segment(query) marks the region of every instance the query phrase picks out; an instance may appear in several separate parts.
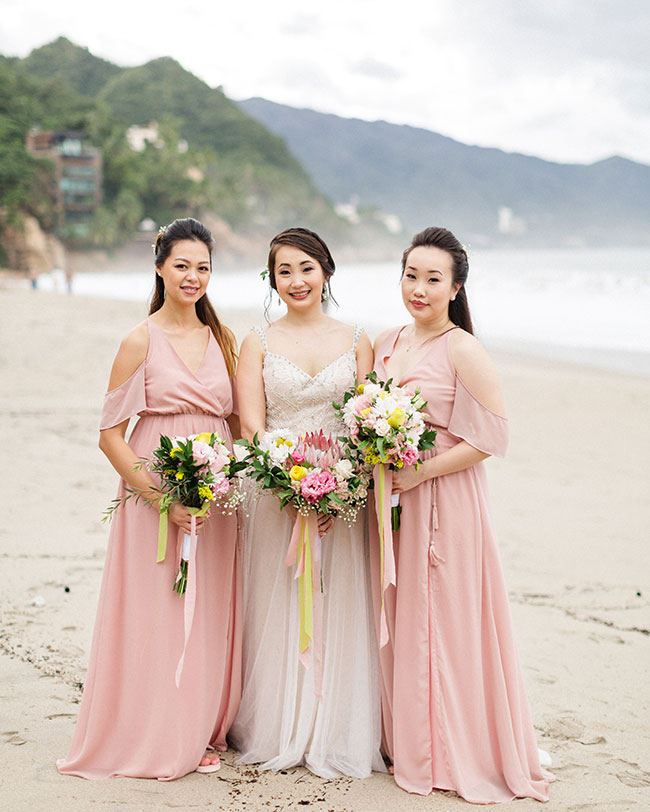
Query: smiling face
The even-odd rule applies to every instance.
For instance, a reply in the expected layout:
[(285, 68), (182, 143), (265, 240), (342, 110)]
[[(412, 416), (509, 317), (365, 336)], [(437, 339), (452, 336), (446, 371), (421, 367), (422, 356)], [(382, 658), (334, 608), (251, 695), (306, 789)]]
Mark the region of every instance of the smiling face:
[(291, 309), (307, 309), (316, 306), (320, 307), (324, 284), (326, 280), (320, 263), (298, 248), (287, 245), (281, 245), (275, 254), (274, 275), (275, 286), (282, 301)]
[(165, 289), (165, 297), (181, 305), (194, 304), (205, 294), (210, 277), (210, 256), (208, 248), (201, 240), (180, 240), (172, 245), (169, 255), (162, 265), (157, 268), (157, 272), (163, 280)]
[(401, 281), (401, 289), (403, 301), (407, 309), (416, 322), (425, 323), (434, 323), (448, 318), (450, 301), (454, 299), (460, 287), (453, 279), (453, 257), (446, 251), (432, 246), (419, 246), (412, 249), (408, 255)]

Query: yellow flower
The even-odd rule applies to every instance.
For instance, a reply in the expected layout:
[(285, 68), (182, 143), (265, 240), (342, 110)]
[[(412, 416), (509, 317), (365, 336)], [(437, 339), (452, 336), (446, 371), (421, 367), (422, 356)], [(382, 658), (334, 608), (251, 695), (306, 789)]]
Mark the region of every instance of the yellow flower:
[(176, 473), (176, 479), (180, 481), (180, 480), (184, 479), (185, 474), (181, 471), (180, 471)]
[(383, 399), (387, 398), (389, 395), (389, 393), (385, 391), (383, 391), (378, 394), (378, 398)]
[(402, 460), (398, 460), (397, 462), (396, 460), (395, 467), (398, 469), (400, 469), (405, 466)]
[(405, 418), (405, 414), (403, 410), (399, 408), (396, 408), (387, 420), (390, 426), (394, 428), (399, 428), (404, 424)]
[(197, 435), (195, 439), (198, 441), (210, 444), (211, 439), (212, 435), (210, 432), (202, 432)]
[(164, 473), (168, 476), (170, 476), (174, 474), (175, 473), (175, 469), (171, 468), (167, 468), (169, 469), (165, 469)]
[(372, 408), (368, 407), (364, 409), (363, 409), (361, 413), (364, 417), (365, 416), (371, 413), (371, 409)]
[(170, 452), (170, 457), (174, 458), (177, 455), (175, 454), (181, 452), (181, 447), (174, 447)]
[(290, 478), (294, 481), (298, 481), (306, 476), (306, 471), (304, 467), (295, 465), (290, 469)]
[(204, 499), (211, 501), (213, 501), (215, 497), (211, 489), (205, 485), (201, 485), (198, 489), (199, 496)]
[(276, 447), (279, 447), (278, 448), (283, 445), (290, 447), (293, 445), (292, 441), (286, 439), (281, 437), (277, 437), (279, 438), (276, 438)]
[(363, 394), (363, 393), (365, 389), (365, 384), (362, 383), (357, 386), (357, 390), (356, 390), (358, 394)]
[(365, 456), (365, 463), (371, 465), (375, 465), (381, 461), (381, 458), (378, 454), (370, 453)]

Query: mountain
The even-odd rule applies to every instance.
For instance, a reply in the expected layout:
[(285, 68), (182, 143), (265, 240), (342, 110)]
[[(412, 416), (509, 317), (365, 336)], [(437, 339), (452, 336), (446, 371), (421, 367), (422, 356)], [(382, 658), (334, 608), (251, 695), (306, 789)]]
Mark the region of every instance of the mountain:
[(64, 37), (58, 39), (32, 51), (22, 62), (23, 69), (34, 78), (45, 80), (58, 79), (86, 98), (92, 98), (97, 94), (110, 78), (120, 74), (124, 69), (94, 55), (87, 49), (74, 44)]
[(316, 184), (336, 203), (358, 200), (359, 206), (375, 206), (399, 216), (408, 232), (433, 224), (447, 225), (464, 240), (476, 244), (594, 245), (650, 242), (650, 166), (615, 157), (589, 165), (556, 163), (529, 156), (463, 144), (445, 136), (419, 128), (391, 124), (383, 121), (369, 122), (280, 105), (257, 97), (239, 102), (239, 106), (285, 140), (300, 162), (308, 168)]

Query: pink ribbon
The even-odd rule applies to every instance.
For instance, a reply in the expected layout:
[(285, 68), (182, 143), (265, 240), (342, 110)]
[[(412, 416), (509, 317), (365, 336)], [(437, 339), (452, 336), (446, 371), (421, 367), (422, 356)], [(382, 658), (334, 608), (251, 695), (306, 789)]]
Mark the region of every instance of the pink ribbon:
[(196, 522), (196, 516), (192, 513), (191, 518), (190, 549), (188, 567), (187, 585), (184, 597), (184, 643), (183, 650), (176, 669), (175, 680), (176, 687), (178, 688), (183, 669), (185, 655), (192, 626), (196, 601), (196, 549), (197, 545)]
[(373, 471), (376, 513), (378, 518), (380, 543), (381, 610), (380, 615), (380, 648), (385, 646), (389, 640), (384, 597), (389, 585), (396, 585), (396, 574), (391, 522), (391, 499), (393, 472), (388, 465), (377, 463)]

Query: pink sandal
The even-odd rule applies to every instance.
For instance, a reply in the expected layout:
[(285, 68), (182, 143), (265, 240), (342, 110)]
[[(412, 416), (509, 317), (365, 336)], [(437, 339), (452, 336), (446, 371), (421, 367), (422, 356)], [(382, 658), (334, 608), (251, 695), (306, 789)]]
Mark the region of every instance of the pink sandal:
[(212, 773), (218, 771), (221, 766), (221, 761), (218, 755), (214, 754), (210, 754), (203, 757), (195, 771), (199, 773)]

